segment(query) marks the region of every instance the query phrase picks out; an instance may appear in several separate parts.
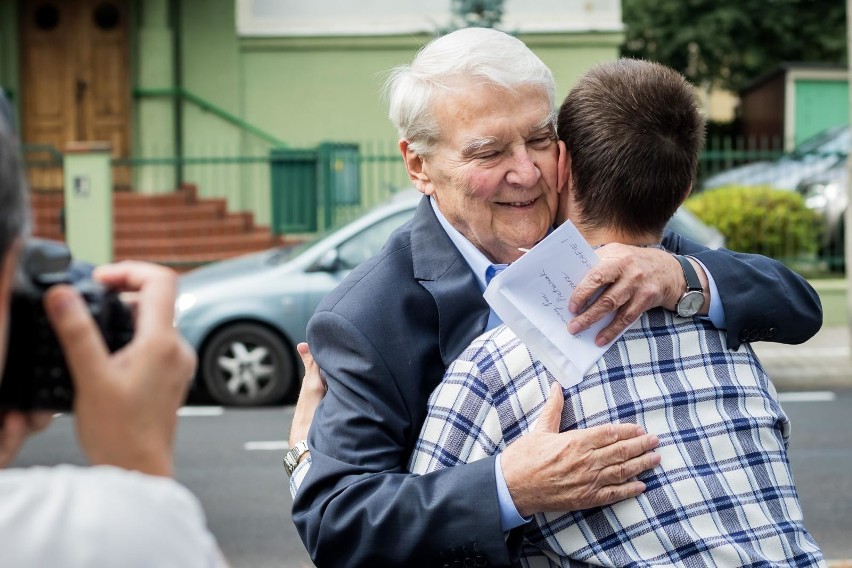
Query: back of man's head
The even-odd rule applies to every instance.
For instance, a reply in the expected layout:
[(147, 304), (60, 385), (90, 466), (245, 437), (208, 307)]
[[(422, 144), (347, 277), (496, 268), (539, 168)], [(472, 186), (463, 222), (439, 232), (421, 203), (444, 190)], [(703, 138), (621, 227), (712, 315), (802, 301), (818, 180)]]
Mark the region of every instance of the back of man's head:
[(487, 83), (514, 93), (526, 89), (540, 89), (547, 94), (552, 108), (555, 100), (555, 81), (549, 68), (520, 40), (508, 34), (489, 28), (465, 28), (435, 39), (421, 49), (411, 64), (397, 67), (392, 70), (385, 85), (385, 94), (388, 100), (390, 119), (397, 128), (400, 137), (408, 140), (410, 149), (425, 157), (432, 152), (440, 134), (432, 108), (439, 97), (454, 90), (464, 90), (474, 83)]
[[(0, 261), (4, 259), (15, 239), (22, 235), (27, 228), (29, 217), (25, 186), (19, 160), (19, 147), (8, 117), (0, 115)], [(0, 91), (0, 108), (6, 105), (5, 98)]]
[(661, 234), (666, 223), (691, 190), (704, 137), (704, 119), (690, 84), (676, 71), (660, 64), (632, 59), (622, 59), (597, 65), (582, 77), (563, 102), (558, 115), (558, 135), (565, 143), (571, 158), (573, 200), (581, 207), (580, 222), (589, 227), (617, 229), (627, 235)]

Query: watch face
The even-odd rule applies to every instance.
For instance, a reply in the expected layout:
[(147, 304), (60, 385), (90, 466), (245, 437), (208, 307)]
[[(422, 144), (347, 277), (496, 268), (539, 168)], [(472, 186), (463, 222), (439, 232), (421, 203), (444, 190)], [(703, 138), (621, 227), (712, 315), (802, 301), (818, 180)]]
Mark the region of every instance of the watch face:
[(679, 301), (677, 305), (677, 311), (679, 316), (684, 317), (693, 317), (702, 308), (705, 299), (703, 293), (698, 291), (691, 291), (684, 294)]

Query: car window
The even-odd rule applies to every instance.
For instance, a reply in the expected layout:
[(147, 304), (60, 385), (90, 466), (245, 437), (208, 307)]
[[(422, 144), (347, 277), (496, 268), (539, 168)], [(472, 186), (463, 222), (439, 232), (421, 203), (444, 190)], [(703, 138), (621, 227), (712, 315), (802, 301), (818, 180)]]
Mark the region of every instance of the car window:
[(359, 264), (376, 255), (394, 230), (412, 217), (416, 209), (412, 208), (395, 214), (379, 221), (342, 244), (338, 248), (338, 264), (341, 269), (353, 269)]
[(826, 130), (803, 142), (798, 145), (794, 152), (795, 156), (804, 156), (808, 154), (819, 153), (846, 153), (849, 151), (850, 137), (850, 129), (844, 125)]

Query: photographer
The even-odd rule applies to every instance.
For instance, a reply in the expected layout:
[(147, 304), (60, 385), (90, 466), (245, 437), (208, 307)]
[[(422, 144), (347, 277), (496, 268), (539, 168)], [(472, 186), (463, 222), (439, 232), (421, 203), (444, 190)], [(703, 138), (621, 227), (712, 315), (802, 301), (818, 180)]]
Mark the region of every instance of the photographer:
[[(0, 567), (58, 566), (65, 567), (225, 566), (197, 499), (173, 479), (173, 445), (177, 418), (195, 363), (194, 355), (175, 330), (172, 321), (177, 279), (170, 270), (146, 263), (126, 262), (97, 268), (93, 277), (112, 289), (134, 293), (135, 331), (132, 341), (111, 355), (81, 296), (69, 286), (52, 286), (44, 296), (45, 311), (61, 345), (75, 385), (74, 417), (78, 441), (93, 467), (56, 466), (0, 470)], [(0, 368), (5, 361), (8, 337), (16, 331), (9, 328), (10, 299), (15, 276), (17, 259), (28, 224), (28, 205), (15, 143), (0, 90)], [(12, 462), (26, 436), (48, 425), (49, 413), (0, 412), (0, 468)]]

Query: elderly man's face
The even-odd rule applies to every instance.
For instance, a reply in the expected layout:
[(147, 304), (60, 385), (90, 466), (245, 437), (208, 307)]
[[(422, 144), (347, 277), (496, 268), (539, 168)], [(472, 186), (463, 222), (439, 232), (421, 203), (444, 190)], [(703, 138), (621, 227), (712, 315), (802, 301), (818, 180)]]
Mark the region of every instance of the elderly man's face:
[(530, 89), (515, 95), (489, 85), (473, 84), (468, 88), (444, 97), (436, 106), (436, 117), (440, 128), (441, 138), (433, 155), (428, 158), (414, 158), (422, 163), (419, 175), (412, 177), (419, 190), (435, 199), (440, 210), (449, 222), (494, 262), (510, 262), (520, 257), (519, 247), (530, 248), (545, 236), (554, 219), (557, 205), (557, 166), (558, 152), (548, 99), (543, 91)]

